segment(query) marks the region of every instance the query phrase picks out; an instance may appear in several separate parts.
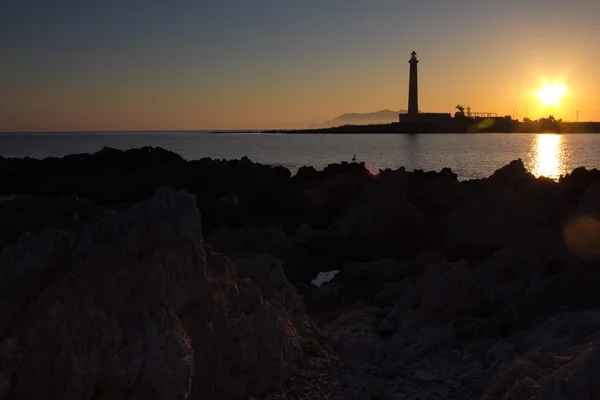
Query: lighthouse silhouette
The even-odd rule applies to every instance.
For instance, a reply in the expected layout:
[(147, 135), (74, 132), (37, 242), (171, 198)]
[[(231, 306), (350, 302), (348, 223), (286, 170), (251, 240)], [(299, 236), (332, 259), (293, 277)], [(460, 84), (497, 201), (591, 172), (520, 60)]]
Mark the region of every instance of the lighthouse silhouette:
[(409, 79), (409, 87), (408, 110), (408, 115), (411, 117), (415, 117), (418, 113), (418, 70), (417, 65), (418, 63), (417, 54), (414, 50), (411, 54), (411, 57), (409, 61), (410, 66)]
[(416, 52), (412, 51), (410, 60), (409, 61), (410, 66), (409, 75), (409, 86), (408, 109), (406, 113), (399, 113), (399, 123), (418, 124), (435, 124), (441, 122), (453, 120), (450, 113), (441, 113), (419, 112), (418, 96), (418, 61)]

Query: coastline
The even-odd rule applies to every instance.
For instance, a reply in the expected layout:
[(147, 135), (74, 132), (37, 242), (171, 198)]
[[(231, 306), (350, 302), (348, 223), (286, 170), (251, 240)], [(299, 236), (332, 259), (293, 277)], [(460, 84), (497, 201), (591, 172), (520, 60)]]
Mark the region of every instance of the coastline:
[(567, 134), (590, 133), (600, 133), (600, 122), (557, 122), (547, 123), (533, 122), (527, 123), (500, 118), (475, 120), (474, 119), (454, 119), (450, 121), (435, 123), (412, 123), (408, 122), (385, 124), (363, 125), (347, 125), (329, 128), (284, 130), (265, 130), (260, 132), (264, 134), (273, 134), (277, 133), (288, 134), (330, 134), (334, 133), (347, 134), (442, 134), (450, 133), (457, 134), (492, 133), (558, 133)]

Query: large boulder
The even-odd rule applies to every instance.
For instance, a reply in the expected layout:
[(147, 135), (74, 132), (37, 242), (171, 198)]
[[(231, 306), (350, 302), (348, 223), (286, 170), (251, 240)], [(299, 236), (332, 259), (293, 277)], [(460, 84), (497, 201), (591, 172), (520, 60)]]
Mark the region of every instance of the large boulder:
[(570, 205), (572, 206), (576, 206), (589, 187), (592, 184), (600, 180), (600, 170), (596, 169), (588, 170), (584, 167), (580, 167), (575, 169), (569, 174), (560, 177), (559, 183), (565, 194)]
[(396, 334), (403, 335), (408, 334), (425, 327), (433, 325), (438, 326), (444, 326), (453, 320), (471, 312), (477, 307), (473, 273), (466, 262), (462, 261), (457, 263), (439, 262), (428, 266), (422, 276), (417, 279), (409, 278), (404, 284), (403, 295), (396, 303), (393, 308), (380, 324), (378, 330), (383, 335)]
[[(93, 154), (74, 154), (65, 156), (61, 158), (51, 157), (41, 160), (29, 158), (15, 159), (6, 159), (0, 169), (0, 193), (25, 193), (33, 191), (46, 194), (59, 195), (74, 193), (81, 194), (86, 190), (96, 191), (93, 186), (86, 189), (82, 185), (89, 183), (112, 169), (119, 169), (125, 175), (167, 166), (179, 165), (185, 161), (180, 156), (162, 148), (145, 146), (141, 148), (124, 151), (106, 147)], [(157, 184), (156, 174), (148, 174), (155, 178), (153, 183)]]
[(545, 321), (528, 333), (509, 338), (497, 344), (492, 353), (504, 360), (516, 357), (505, 364), (501, 371), (490, 383), (483, 397), (486, 400), (506, 399), (511, 400), (574, 399), (600, 399), (600, 381), (596, 378), (600, 372), (600, 338), (597, 333), (600, 323), (598, 311), (577, 314), (565, 313)]
[(204, 159), (188, 162), (186, 166), (186, 175), (183, 184), (187, 192), (197, 193), (199, 208), (204, 217), (204, 226), (209, 232), (223, 224), (231, 226), (240, 226), (257, 216), (263, 218), (272, 217), (279, 218), (283, 217), (277, 194), (291, 177), (290, 171), (283, 167), (264, 165), (252, 162), (246, 156), (239, 160), (218, 160)]
[(407, 179), (404, 167), (394, 171), (383, 171), (371, 180), (369, 187), (363, 192), (345, 208), (338, 220), (334, 223), (334, 227), (338, 232), (347, 236), (373, 241), (388, 240), (392, 235), (411, 236), (417, 236), (425, 234), (427, 230), (423, 215), (410, 202), (407, 196)]
[[(470, 338), (482, 336), (504, 336), (521, 329), (528, 329), (538, 317), (557, 310), (566, 305), (584, 301), (585, 296), (589, 296), (594, 292), (579, 281), (590, 269), (575, 268), (570, 257), (563, 244), (560, 234), (547, 229), (539, 229), (520, 242), (496, 252), (484, 262), (473, 264), (474, 286), (476, 293), (473, 299), (473, 310), (452, 323), (459, 336)], [(595, 275), (587, 273), (590, 278)]]
[(600, 180), (589, 187), (579, 202), (575, 210), (565, 224), (564, 233), (565, 242), (568, 248), (577, 255), (585, 259), (600, 260)]
[(464, 202), (443, 220), (444, 232), (444, 251), (452, 256), (474, 260), (485, 258), (493, 252), (508, 244), (516, 243), (533, 229), (542, 226), (558, 226), (569, 209), (565, 197), (556, 183), (545, 178), (536, 178), (525, 169), (523, 162), (519, 159), (500, 169), (491, 176), (480, 181), (470, 182), (468, 186), (471, 193)]
[[(0, 254), (0, 332), (0, 399), (123, 399), (127, 398), (196, 399), (239, 399), (268, 390), (282, 383), (293, 364), (302, 358), (301, 340), (310, 325), (276, 263), (240, 267), (245, 278), (240, 278), (227, 258), (204, 247), (199, 216), (193, 195), (161, 188), (152, 199), (132, 206), (125, 211), (109, 213), (76, 229), (50, 230), (22, 237), (15, 245), (4, 248)], [(275, 289), (262, 297), (260, 289), (272, 288), (269, 272), (274, 272)]]
[(238, 229), (221, 226), (210, 234), (207, 241), (214, 249), (227, 255), (233, 259), (248, 258), (254, 255), (269, 254), (279, 259), (283, 267), (287, 278), (291, 281), (303, 280), (307, 281), (315, 275), (318, 271), (309, 270), (310, 264), (310, 259), (284, 232), (276, 228), (255, 226), (246, 224)]
[(402, 264), (394, 259), (388, 258), (369, 262), (355, 262), (345, 265), (336, 276), (334, 280), (350, 286), (367, 286), (372, 285), (379, 286), (387, 282), (398, 282), (413, 274), (413, 269), (411, 264)]
[(355, 196), (361, 191), (363, 183), (361, 179), (351, 175), (339, 174), (325, 177), (319, 180), (308, 183), (296, 188), (297, 193), (294, 199), (295, 207), (303, 213), (316, 213), (323, 212), (336, 213), (341, 209)]
[(314, 328), (311, 322), (305, 316), (302, 297), (298, 295), (296, 289), (287, 279), (280, 261), (276, 258), (267, 254), (261, 254), (245, 259), (239, 259), (234, 261), (237, 276), (243, 279), (249, 279), (258, 289), (262, 298), (267, 301), (282, 308), (283, 311), (289, 314), (296, 330), (301, 336), (305, 337), (314, 332)]
[(57, 198), (42, 195), (21, 194), (11, 197), (4, 201), (0, 202), (0, 249), (6, 245), (13, 243), (26, 232), (38, 232), (50, 228), (65, 228), (76, 224), (91, 217), (96, 211), (92, 203), (87, 199), (82, 199), (74, 195)]
[(469, 193), (468, 187), (462, 184), (458, 180), (457, 175), (448, 168), (444, 168), (439, 173), (435, 172), (424, 172), (420, 170), (416, 170), (408, 174), (409, 180), (409, 188), (408, 195), (411, 202), (427, 217), (435, 224), (439, 224), (447, 214), (453, 210), (465, 200)]
[[(417, 275), (418, 272), (415, 263), (401, 263), (394, 259), (389, 258), (367, 262), (354, 262), (344, 265), (332, 281), (341, 284), (341, 291), (348, 301), (360, 301), (376, 304), (382, 304), (386, 303), (386, 296), (389, 301), (395, 302), (399, 296), (392, 298), (389, 297), (398, 293), (402, 293), (402, 289), (395, 287), (390, 289), (389, 285), (397, 284), (409, 277)], [(381, 293), (384, 285), (388, 285), (389, 294)]]

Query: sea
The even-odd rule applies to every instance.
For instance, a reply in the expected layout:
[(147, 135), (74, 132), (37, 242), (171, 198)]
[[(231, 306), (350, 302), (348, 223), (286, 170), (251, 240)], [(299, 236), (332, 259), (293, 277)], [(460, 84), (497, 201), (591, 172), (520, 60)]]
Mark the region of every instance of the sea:
[(363, 162), (375, 174), (379, 169), (404, 167), (408, 170), (421, 169), (427, 171), (438, 171), (446, 167), (451, 168), (460, 180), (465, 180), (486, 177), (512, 160), (521, 158), (528, 170), (537, 176), (544, 176), (556, 179), (577, 167), (600, 168), (600, 135), (584, 134), (440, 134), (264, 134), (253, 132), (225, 133), (201, 132), (89, 132), (85, 133), (0, 133), (0, 157), (30, 157), (35, 158), (58, 157), (70, 154), (96, 152), (106, 146), (118, 149), (128, 149), (146, 146), (156, 146), (173, 151), (188, 160), (210, 157), (217, 159), (238, 159), (245, 156), (256, 162), (287, 167), (294, 173), (302, 166), (312, 166), (320, 170), (330, 163), (350, 162), (355, 155), (357, 162)]

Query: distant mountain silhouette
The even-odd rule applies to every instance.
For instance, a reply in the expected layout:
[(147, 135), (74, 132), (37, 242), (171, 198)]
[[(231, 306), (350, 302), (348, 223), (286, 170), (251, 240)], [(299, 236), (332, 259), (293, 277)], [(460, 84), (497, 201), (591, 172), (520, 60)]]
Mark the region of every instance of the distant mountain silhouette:
[(347, 113), (339, 116), (333, 119), (320, 124), (313, 124), (311, 128), (319, 128), (334, 127), (344, 125), (355, 125), (378, 124), (387, 124), (398, 121), (398, 113), (407, 113), (407, 110), (394, 111), (386, 109), (380, 111), (368, 113)]

